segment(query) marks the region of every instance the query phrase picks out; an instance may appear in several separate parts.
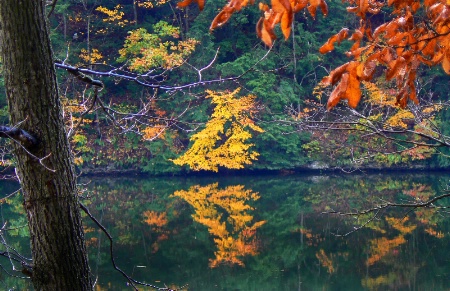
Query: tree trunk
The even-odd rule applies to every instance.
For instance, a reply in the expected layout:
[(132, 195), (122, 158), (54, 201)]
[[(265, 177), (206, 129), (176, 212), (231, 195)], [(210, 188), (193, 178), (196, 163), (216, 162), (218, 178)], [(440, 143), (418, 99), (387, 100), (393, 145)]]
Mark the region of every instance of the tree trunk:
[(16, 141), (12, 142), (17, 160), (17, 169), (24, 197), (24, 205), (28, 220), (33, 258), (32, 282), (36, 290), (92, 290), (92, 283), (89, 270), (79, 207), (73, 160), (62, 116), (62, 109), (59, 99), (52, 53), (46, 20), (45, 0), (0, 0), (0, 33), (6, 92), (10, 111), (10, 122), (31, 133), (39, 140), (39, 145), (33, 147)]

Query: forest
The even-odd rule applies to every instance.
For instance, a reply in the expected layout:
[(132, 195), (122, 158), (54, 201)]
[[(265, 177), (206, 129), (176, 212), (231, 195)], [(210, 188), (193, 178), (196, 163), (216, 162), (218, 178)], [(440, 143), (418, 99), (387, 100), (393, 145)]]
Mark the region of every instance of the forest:
[[(113, 282), (99, 283), (92, 266), (101, 267), (101, 236), (109, 243), (109, 263), (126, 284), (138, 291), (138, 285), (158, 290), (174, 290), (157, 279), (134, 279), (135, 269), (145, 265), (128, 265), (125, 273), (115, 262), (114, 246), (135, 241), (130, 235), (139, 224), (144, 252), (149, 267), (161, 266), (166, 260), (149, 263), (168, 236), (184, 232), (186, 247), (197, 246), (191, 254), (212, 268), (244, 266), (244, 257), (257, 257), (261, 247), (279, 246), (283, 236), (295, 238), (302, 248), (312, 246), (305, 255), (281, 264), (300, 276), (304, 266), (333, 274), (353, 254), (367, 277), (357, 280), (354, 286), (409, 285), (421, 274), (412, 272), (404, 282), (402, 272), (376, 276), (391, 257), (415, 254), (429, 239), (438, 246), (448, 234), (445, 223), (446, 206), (441, 204), (450, 193), (438, 179), (422, 182), (417, 175), (406, 181), (406, 174), (390, 181), (386, 169), (448, 169), (450, 141), (448, 134), (450, 54), (450, 3), (446, 0), (364, 0), (339, 3), (314, 0), (229, 1), (223, 4), (198, 1), (2, 0), (0, 8), (1, 81), (5, 94), (1, 96), (1, 166), (8, 169), (17, 186), (0, 200), (6, 202), (0, 237), (5, 251), (0, 253), (16, 277), (27, 280), (37, 290), (94, 290)], [(97, 190), (79, 177), (83, 174), (124, 174), (128, 172), (161, 175), (145, 187), (122, 187), (110, 179)], [(271, 185), (268, 176), (240, 183), (238, 175), (191, 175), (192, 182), (174, 174), (243, 171), (275, 171), (277, 186)], [(350, 252), (333, 251), (336, 239), (367, 229), (365, 240), (371, 247)], [(368, 175), (339, 183), (332, 174), (321, 176), (321, 170), (381, 170), (373, 180)], [(102, 223), (105, 209), (115, 217), (116, 240)], [(19, 236), (30, 242), (23, 255), (23, 249), (5, 241)], [(285, 180), (282, 175), (306, 170), (320, 170), (304, 179), (299, 175)], [(334, 232), (324, 215), (335, 215), (338, 231)], [(182, 281), (207, 282), (191, 278), (177, 280), (175, 289), (185, 289)], [(433, 273), (428, 281), (444, 288), (445, 283)], [(325, 244), (315, 217), (319, 218), (329, 245)], [(92, 262), (92, 245), (97, 245), (97, 262)], [(135, 177), (124, 184), (145, 183)], [(368, 278), (368, 269), (375, 265), (375, 272)], [(127, 211), (134, 222), (125, 222)], [(259, 204), (267, 211), (254, 211)], [(265, 266), (261, 260), (252, 266)], [(399, 206), (401, 212), (390, 211)], [(341, 247), (349, 247), (344, 239)], [(165, 228), (170, 224), (174, 232)]]
[[(290, 171), (320, 169), (449, 168), (448, 118), (449, 80), (445, 64), (446, 57), (441, 58), (442, 66), (424, 62), (414, 69), (414, 85), (405, 96), (399, 98), (398, 77), (385, 76), (383, 67), (372, 68), (371, 78), (358, 78), (358, 89), (363, 101), (352, 105), (352, 99), (336, 105), (340, 97), (335, 100), (332, 110), (326, 110), (328, 97), (342, 94), (326, 85), (326, 77), (338, 80), (344, 66), (349, 61), (349, 56), (359, 48), (352, 43), (351, 30), (359, 31), (360, 15), (346, 12), (347, 3), (329, 2), (326, 10), (320, 5), (314, 9), (308, 6), (309, 13), (296, 13), (288, 33), (282, 24), (275, 26), (270, 39), (259, 38), (255, 28), (262, 11), (255, 4), (230, 15), (226, 24), (219, 25), (216, 15), (225, 3), (216, 2), (199, 5), (169, 1), (80, 1), (58, 0), (49, 18), (52, 44), (57, 66), (59, 90), (76, 165), (81, 173), (136, 172), (154, 174), (176, 174), (203, 170), (216, 172), (232, 169)], [(101, 80), (103, 87), (98, 90), (66, 66), (104, 74), (91, 74), (92, 78)], [(366, 21), (375, 27), (390, 12), (384, 7), (380, 15), (374, 12)], [(2, 88), (0, 97), (2, 123), (8, 123), (7, 102)], [(13, 165), (13, 160), (6, 151), (2, 160), (4, 166)], [(385, 74), (401, 74), (401, 69), (395, 66)], [(448, 20), (442, 37), (448, 44)], [(418, 11), (419, 18), (427, 11)]]

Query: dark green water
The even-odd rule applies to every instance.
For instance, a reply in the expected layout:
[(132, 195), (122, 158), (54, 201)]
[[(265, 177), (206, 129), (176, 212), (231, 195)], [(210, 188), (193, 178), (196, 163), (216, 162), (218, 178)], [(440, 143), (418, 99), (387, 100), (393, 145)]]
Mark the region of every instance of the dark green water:
[[(119, 267), (135, 279), (163, 287), (179, 288), (184, 285), (184, 290), (448, 290), (450, 286), (450, 218), (446, 209), (435, 210), (406, 208), (387, 209), (357, 217), (323, 214), (332, 211), (352, 212), (369, 208), (387, 201), (409, 203), (424, 201), (438, 195), (442, 195), (450, 179), (450, 173), (311, 176), (259, 176), (186, 178), (103, 178), (84, 180), (84, 202), (101, 223), (107, 227), (114, 239), (115, 260)], [(109, 240), (85, 217), (89, 255), (93, 274), (98, 278), (96, 290), (130, 290), (124, 277), (112, 268), (109, 253)], [(25, 223), (17, 214), (20, 208), (20, 197), (2, 206), (3, 220), (13, 226)], [(9, 289), (17, 285), (19, 290), (26, 288), (23, 282), (12, 280), (3, 272), (2, 281)], [(19, 232), (8, 234), (7, 241), (26, 244), (26, 237), (21, 238)], [(450, 205), (450, 197), (434, 204), (438, 206)], [(348, 233), (362, 226), (366, 226), (344, 237), (338, 235)], [(3, 259), (2, 266), (8, 268), (11, 264)], [(5, 185), (3, 191), (11, 190)], [(26, 252), (26, 246), (19, 247)]]

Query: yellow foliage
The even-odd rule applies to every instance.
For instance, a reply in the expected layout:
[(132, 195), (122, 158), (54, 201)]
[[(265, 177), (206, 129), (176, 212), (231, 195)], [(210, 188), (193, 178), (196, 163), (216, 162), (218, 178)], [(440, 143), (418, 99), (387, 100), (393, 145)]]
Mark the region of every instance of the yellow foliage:
[(114, 7), (114, 10), (111, 10), (105, 7), (101, 6), (97, 7), (96, 10), (107, 15), (107, 18), (104, 18), (103, 21), (112, 23), (116, 22), (119, 26), (123, 27), (130, 22), (127, 19), (123, 20), (124, 12), (119, 10), (123, 8), (120, 4)]
[[(183, 199), (194, 207), (195, 213), (192, 215), (195, 221), (207, 227), (210, 234), (214, 236), (214, 241), (218, 250), (215, 253), (215, 258), (210, 260), (210, 267), (215, 267), (222, 263), (244, 265), (240, 258), (247, 255), (256, 255), (258, 250), (257, 241), (255, 238), (256, 230), (263, 225), (265, 221), (256, 222), (252, 224), (253, 217), (249, 212), (254, 209), (246, 203), (249, 200), (255, 200), (259, 199), (259, 194), (245, 189), (242, 185), (230, 186), (224, 189), (218, 189), (218, 182), (202, 187), (198, 185), (192, 187), (187, 191), (176, 191), (173, 195)], [(228, 218), (226, 220), (222, 219), (224, 215)]]
[(368, 102), (375, 105), (384, 106), (388, 106), (393, 108), (397, 108), (398, 107), (394, 104), (396, 103), (395, 97), (388, 94), (383, 90), (373, 83), (372, 82), (362, 81), (362, 83), (367, 92), (367, 102)]
[(94, 49), (91, 50), (89, 54), (86, 49), (81, 49), (81, 53), (80, 53), (79, 57), (87, 63), (96, 63), (100, 61), (103, 57), (103, 56), (99, 50), (94, 48)]
[(137, 0), (136, 2), (138, 7), (149, 9), (150, 9), (156, 6), (160, 6), (167, 3), (170, 0), (150, 0), (152, 1), (146, 0)]
[(83, 158), (78, 156), (76, 157), (74, 157), (74, 161), (75, 165), (79, 166), (83, 164), (84, 162)]
[(74, 16), (69, 16), (69, 21), (78, 22), (84, 22), (85, 20), (85, 18), (80, 15), (82, 14), (78, 13), (77, 12), (76, 16), (72, 17)]
[[(168, 38), (180, 39), (179, 29), (167, 24), (162, 26), (164, 32), (150, 33), (143, 28), (137, 29), (129, 32), (123, 48), (119, 50), (119, 61), (128, 61), (130, 64), (128, 69), (139, 72), (144, 72), (156, 67), (161, 67), (165, 69), (169, 69), (180, 66), (184, 63), (186, 58), (194, 51), (196, 46), (200, 42), (191, 38), (184, 40), (179, 40), (175, 42), (174, 40), (162, 40)], [(173, 33), (167, 33), (164, 29), (165, 29)]]
[(178, 165), (187, 165), (194, 170), (209, 170), (217, 172), (219, 165), (231, 169), (238, 169), (243, 168), (245, 164), (251, 164), (253, 160), (257, 159), (259, 153), (248, 150), (254, 145), (246, 143), (253, 135), (247, 130), (249, 128), (257, 132), (263, 132), (263, 129), (256, 125), (251, 118), (254, 112), (254, 95), (249, 95), (239, 98), (234, 97), (239, 92), (239, 88), (232, 92), (225, 92), (217, 93), (213, 91), (207, 91), (208, 95), (207, 98), (212, 98), (212, 102), (216, 105), (210, 119), (206, 124), (205, 128), (191, 137), (193, 143), (186, 153), (172, 161)]
[[(396, 90), (390, 89), (384, 89), (380, 88), (377, 84), (371, 82), (363, 81), (362, 82), (367, 93), (367, 102), (373, 105), (379, 106), (381, 108), (388, 108), (391, 112), (395, 112), (386, 122), (384, 127), (397, 127), (405, 129), (409, 128), (408, 127), (408, 123), (414, 126), (415, 123), (414, 116), (411, 111), (405, 109), (399, 108), (396, 97), (394, 95)], [(432, 105), (425, 107), (422, 111), (422, 113), (428, 115), (441, 110), (443, 106), (439, 105)], [(426, 128), (425, 119), (420, 123)]]
[(149, 9), (154, 7), (153, 3), (149, 1), (145, 1), (141, 2), (137, 2), (138, 7), (141, 7)]
[(386, 124), (391, 127), (399, 127), (404, 129), (408, 128), (408, 124), (405, 123), (406, 120), (414, 120), (414, 115), (408, 110), (399, 109), (398, 112), (387, 120)]
[(165, 127), (160, 126), (156, 126), (150, 127), (150, 126), (143, 129), (143, 138), (146, 140), (153, 140), (158, 138), (162, 138), (164, 137), (164, 133)]

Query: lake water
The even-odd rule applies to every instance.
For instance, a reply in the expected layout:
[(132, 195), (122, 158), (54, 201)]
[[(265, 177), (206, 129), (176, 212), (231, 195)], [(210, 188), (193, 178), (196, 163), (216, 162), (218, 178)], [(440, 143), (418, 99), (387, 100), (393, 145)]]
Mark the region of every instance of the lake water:
[[(411, 174), (252, 176), (213, 177), (103, 178), (82, 179), (84, 203), (109, 231), (114, 240), (114, 257), (119, 267), (134, 278), (157, 286), (185, 290), (448, 290), (450, 286), (450, 233), (449, 214), (445, 208), (436, 209), (392, 208), (360, 215), (325, 214), (334, 211), (348, 213), (366, 210), (387, 202), (417, 203), (444, 194), (450, 179), (450, 173), (417, 173)], [(112, 268), (109, 252), (109, 241), (88, 217), (84, 216), (89, 255), (92, 271), (97, 280), (96, 290), (131, 290), (123, 276)], [(9, 199), (7, 204), (2, 205), (2, 219), (12, 226), (22, 226), (26, 221), (19, 215), (21, 204), (18, 197)], [(26, 231), (19, 228), (16, 232), (10, 233), (6, 239), (26, 253)], [(2, 272), (2, 283), (9, 288), (16, 286), (19, 290), (26, 288), (23, 280), (17, 282)], [(1, 188), (5, 195), (17, 186), (5, 182)], [(450, 197), (433, 204), (437, 206), (450, 205)], [(3, 260), (2, 266), (10, 269), (10, 262)]]

